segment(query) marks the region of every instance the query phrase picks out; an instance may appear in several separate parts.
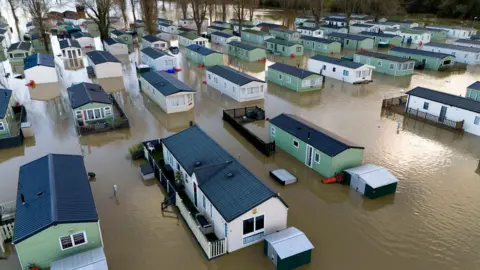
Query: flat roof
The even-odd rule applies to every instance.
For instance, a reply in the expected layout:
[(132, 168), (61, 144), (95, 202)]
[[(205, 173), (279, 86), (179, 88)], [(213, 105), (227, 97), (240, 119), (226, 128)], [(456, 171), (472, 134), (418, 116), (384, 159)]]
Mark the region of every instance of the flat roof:
[(380, 166), (372, 164), (367, 164), (345, 170), (347, 172), (351, 174), (355, 174), (359, 176), (370, 186), (374, 189), (384, 186), (386, 186), (390, 184), (399, 182), (399, 180), (394, 176), (386, 169)]

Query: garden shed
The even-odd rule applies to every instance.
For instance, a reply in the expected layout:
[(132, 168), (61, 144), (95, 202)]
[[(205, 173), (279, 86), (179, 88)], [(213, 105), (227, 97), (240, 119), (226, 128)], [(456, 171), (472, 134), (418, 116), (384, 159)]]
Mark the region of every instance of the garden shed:
[(249, 44), (243, 42), (233, 41), (229, 43), (228, 44), (228, 54), (244, 60), (252, 62), (252, 61), (256, 61), (267, 58), (266, 57), (266, 50), (263, 48), (256, 47)]
[(288, 270), (296, 268), (311, 262), (311, 254), (314, 247), (303, 232), (294, 227), (290, 227), (278, 232), (267, 235), (264, 239), (264, 253), (275, 265), (277, 270)]
[(128, 54), (128, 46), (127, 44), (123, 42), (123, 40), (116, 38), (108, 38), (104, 40), (104, 46), (106, 50), (107, 51), (114, 55), (123, 55)]
[(202, 46), (201, 46), (193, 44), (186, 47), (186, 50), (187, 58), (204, 65), (204, 66), (223, 65), (224, 60), (223, 59), (223, 54)]
[(392, 47), (388, 52), (389, 56), (390, 55), (412, 59), (416, 61), (416, 65), (423, 66), (423, 68), (433, 70), (443, 70), (447, 69), (451, 67), (455, 64), (455, 56), (448, 54), (428, 51), (416, 49), (401, 47)]
[(316, 37), (306, 36), (301, 36), (300, 42), (304, 47), (304, 49), (309, 50), (311, 50), (319, 53), (326, 54), (340, 53), (341, 51), (341, 46), (342, 46), (340, 42), (328, 39)]
[(211, 35), (211, 42), (214, 43), (220, 44), (225, 46), (229, 43), (233, 41), (241, 42), (241, 38), (238, 36), (234, 36), (234, 35), (223, 32), (213, 32)]
[(332, 33), (328, 35), (328, 39), (329, 39), (340, 42), (341, 43), (343, 48), (351, 49), (356, 50), (363, 49), (368, 50), (372, 50), (374, 44), (373, 39), (365, 36), (359, 35), (348, 34), (340, 33)]
[(81, 47), (78, 41), (69, 39), (65, 39), (60, 41), (59, 42), (60, 48), (62, 52), (62, 58), (65, 59), (74, 59), (83, 57), (83, 53), (82, 52)]
[(284, 56), (302, 56), (303, 54), (303, 45), (302, 45), (298, 43), (281, 39), (274, 38), (266, 40), (266, 50), (271, 52), (274, 54)]
[(24, 59), (24, 69), (25, 77), (27, 82), (33, 81), (37, 84), (58, 82), (58, 78), (56, 69), (53, 55), (49, 54), (38, 53), (29, 56)]
[(398, 179), (394, 176), (385, 168), (377, 165), (371, 164), (367, 164), (344, 170), (343, 179), (344, 183), (350, 185), (351, 188), (355, 190), (369, 198), (372, 199), (396, 192), (397, 185)]

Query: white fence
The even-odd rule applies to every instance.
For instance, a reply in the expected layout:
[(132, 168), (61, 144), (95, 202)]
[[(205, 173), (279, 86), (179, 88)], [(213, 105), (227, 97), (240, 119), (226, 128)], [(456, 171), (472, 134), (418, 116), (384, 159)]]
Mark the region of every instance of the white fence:
[(201, 231), (199, 226), (183, 203), (181, 199), (177, 192), (176, 197), (176, 205), (180, 211), (181, 214), (195, 236), (200, 245), (209, 259), (225, 254), (227, 251), (227, 239), (222, 239), (214, 242), (210, 242)]
[(13, 238), (14, 227), (14, 223), (8, 223), (10, 224), (0, 225), (0, 249), (1, 249), (4, 254), (5, 252), (4, 245), (4, 241), (7, 239)]
[(12, 201), (8, 202), (0, 204), (0, 218), (5, 221), (11, 219), (12, 219), (15, 217), (16, 207), (16, 201)]

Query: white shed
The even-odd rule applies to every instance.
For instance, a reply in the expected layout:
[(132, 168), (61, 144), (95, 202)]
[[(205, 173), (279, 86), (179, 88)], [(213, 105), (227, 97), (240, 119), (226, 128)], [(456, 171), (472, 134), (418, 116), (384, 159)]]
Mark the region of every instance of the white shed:
[(106, 51), (92, 51), (87, 53), (88, 61), (89, 65), (93, 67), (95, 75), (98, 79), (103, 78), (122, 77), (122, 66), (120, 61), (114, 56), (110, 53)]
[(240, 42), (241, 40), (242, 39), (238, 36), (235, 36), (227, 33), (221, 32), (213, 32), (211, 35), (211, 42), (213, 43), (217, 43), (225, 46), (228, 45), (229, 42), (234, 41)]
[(361, 83), (367, 83), (372, 81), (372, 72), (374, 68), (373, 66), (357, 63), (352, 61), (335, 58), (321, 55), (316, 55), (308, 59), (308, 70), (312, 72), (318, 73), (324, 76), (333, 78), (339, 80), (354, 84)]
[(166, 41), (161, 39), (161, 38), (154, 35), (147, 35), (142, 37), (141, 46), (142, 44), (142, 49), (149, 47), (157, 48), (163, 50), (167, 50), (169, 45), (169, 42)]
[(95, 48), (95, 43), (93, 37), (89, 34), (85, 32), (75, 32), (71, 34), (72, 39), (78, 41), (78, 42), (82, 48), (92, 47)]
[(324, 34), (324, 31), (321, 29), (313, 27), (307, 27), (301, 26), (303, 27), (297, 27), (296, 30), (297, 32), (301, 33), (301, 35), (316, 37), (323, 38)]
[(386, 169), (380, 166), (372, 164), (367, 164), (348, 169), (344, 171), (344, 176), (343, 180), (353, 189), (354, 189), (367, 197), (372, 199), (396, 192), (397, 185), (398, 179), (394, 176)]
[(62, 54), (61, 58), (65, 60), (66, 59), (74, 59), (83, 57), (83, 54), (79, 42), (75, 40), (66, 39), (59, 41), (60, 48), (62, 52)]
[(155, 70), (162, 71), (173, 69), (176, 67), (176, 59), (175, 57), (168, 54), (157, 48), (149, 47), (148, 47), (141, 50), (142, 58), (142, 63), (143, 63), (151, 67)]
[(427, 44), (425, 43), (421, 50), (434, 52), (447, 54), (455, 56), (455, 61), (458, 62), (467, 64), (471, 65), (475, 65), (480, 64), (480, 48), (470, 47), (452, 44), (432, 42)]
[(51, 265), (50, 270), (108, 270), (108, 267), (103, 247), (99, 247), (94, 249), (69, 256), (55, 261)]
[(104, 44), (105, 50), (109, 52), (114, 55), (123, 55), (128, 54), (128, 45), (124, 43), (121, 39), (115, 38), (108, 38), (104, 40)]
[(38, 53), (29, 56), (24, 59), (24, 69), (25, 77), (27, 82), (32, 81), (36, 83), (34, 84), (49, 83), (58, 82), (58, 78), (55, 64), (53, 55), (49, 54)]
[(214, 65), (216, 66), (209, 67), (206, 72), (206, 81), (208, 85), (218, 90), (223, 94), (227, 95), (239, 102), (262, 99), (264, 98), (264, 94), (267, 88), (266, 82), (246, 74), (227, 66)]

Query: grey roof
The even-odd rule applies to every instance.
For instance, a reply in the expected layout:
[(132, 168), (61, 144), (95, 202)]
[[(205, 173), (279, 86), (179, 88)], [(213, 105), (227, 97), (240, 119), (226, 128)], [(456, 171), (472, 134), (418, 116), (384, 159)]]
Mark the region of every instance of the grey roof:
[(360, 166), (344, 170), (351, 175), (356, 175), (364, 181), (371, 187), (374, 189), (384, 186), (399, 182), (400, 181), (387, 170), (387, 169), (377, 165), (371, 164), (365, 164)]
[(75, 254), (52, 262), (49, 270), (108, 270), (108, 267), (103, 247), (99, 247), (97, 248)]
[(311, 31), (320, 30), (319, 28), (315, 27), (308, 27), (304, 26), (300, 26), (295, 28), (298, 30), (309, 30)]
[(110, 38), (112, 37), (105, 39), (104, 42), (109, 45), (118, 44), (118, 43), (123, 44), (125, 44), (126, 45), (123, 40), (122, 40), (118, 38)]
[(332, 57), (321, 55), (315, 55), (309, 58), (311, 59), (329, 63), (332, 64), (342, 66), (347, 68), (356, 69), (360, 68), (360, 67), (364, 66), (364, 64), (358, 63), (348, 60), (340, 59)]
[(223, 78), (235, 84), (240, 86), (244, 85), (253, 81), (260, 82), (265, 82), (261, 80), (249, 75), (234, 69), (230, 67), (226, 66), (215, 65), (215, 66), (210, 67), (207, 69), (208, 71), (218, 75)]
[(142, 79), (143, 78), (156, 89), (164, 96), (167, 96), (181, 92), (190, 92), (194, 93), (196, 91), (181, 81), (177, 79), (173, 76), (164, 72), (150, 71), (145, 73), (141, 74)]
[(422, 27), (414, 27), (410, 29), (415, 30), (424, 31), (439, 32), (444, 32), (447, 30), (437, 29)]
[(421, 55), (429, 57), (438, 58), (442, 59), (448, 57), (454, 57), (454, 56), (447, 54), (435, 52), (427, 51), (416, 49), (401, 47), (392, 47), (394, 48), (390, 48), (390, 51), (402, 52), (403, 53), (410, 54)]
[(8, 109), (9, 102), (12, 95), (13, 91), (9, 89), (0, 89), (0, 119), (3, 119), (5, 116)]
[(356, 24), (352, 24), (351, 26), (362, 27), (371, 27), (375, 26), (371, 24), (358, 23), (354, 23)]
[(323, 20), (325, 21), (329, 21), (342, 22), (346, 22), (346, 19), (345, 18), (331, 17), (327, 17)]
[(338, 41), (323, 38), (308, 36), (302, 35), (300, 39), (303, 40), (307, 40), (321, 43), (326, 44), (330, 44)]
[(113, 62), (120, 63), (120, 61), (114, 56), (109, 52), (105, 51), (92, 51), (86, 53), (89, 58), (95, 65), (104, 63), (109, 62)]
[(361, 35), (347, 34), (335, 32), (329, 34), (329, 37), (335, 37), (345, 39), (347, 39), (361, 41), (368, 39), (370, 39), (370, 37), (363, 36)]
[(282, 259), (288, 258), (296, 255), (313, 249), (314, 247), (303, 232), (294, 227), (290, 227), (288, 228), (268, 235), (264, 238), (266, 242), (270, 243), (276, 254)]
[(147, 41), (153, 43), (153, 42), (162, 41), (160, 38), (154, 35), (146, 35), (142, 37), (142, 39)]
[(363, 31), (359, 33), (362, 35), (364, 35), (378, 37), (391, 38), (396, 37), (400, 37), (402, 36), (391, 34), (383, 33), (371, 32), (367, 31)]
[(406, 58), (400, 57), (395, 56), (381, 53), (363, 50), (355, 53), (356, 54), (371, 57), (375, 58), (382, 59), (395, 62), (402, 62), (402, 63), (411, 61), (413, 62), (414, 60)]
[(454, 42), (459, 43), (472, 45), (475, 45), (480, 46), (480, 40), (463, 39), (459, 39)]
[[(13, 243), (16, 244), (54, 225), (65, 223), (98, 222), (98, 217), (82, 155), (74, 155), (49, 154), (20, 167), (16, 204), (16, 214)], [(23, 196), (25, 203), (22, 203)]]
[(0, 35), (4, 35), (7, 31), (6, 29), (0, 29)]
[(271, 38), (266, 40), (267, 43), (279, 44), (279, 45), (291, 47), (291, 46), (300, 45), (299, 43), (294, 42), (281, 39), (273, 38)]
[(20, 41), (22, 42), (18, 42), (13, 44), (12, 43), (8, 50), (8, 52), (15, 50), (20, 50), (29, 51), (31, 49), (32, 45), (30, 42), (26, 42)]
[(213, 53), (220, 53), (208, 48), (194, 44), (192, 44), (186, 47), (186, 48), (190, 50), (194, 51), (202, 55), (209, 55)]
[(116, 30), (111, 31), (111, 33), (117, 36), (119, 36), (127, 34), (126, 32), (118, 30), (119, 29), (114, 29)]
[(86, 37), (93, 38), (90, 34), (85, 32), (79, 31), (77, 32), (71, 33), (71, 36), (77, 39), (82, 37)]
[(292, 30), (279, 28), (272, 28), (274, 29), (270, 29), (270, 31), (280, 32), (282, 33), (286, 33), (290, 34), (297, 33), (297, 32)]
[(329, 25), (324, 24), (319, 26), (321, 28), (338, 29), (336, 30), (341, 29), (345, 29), (347, 28), (343, 26)]
[(222, 32), (216, 31), (218, 32), (214, 32), (210, 35), (220, 36), (221, 37), (228, 38), (233, 37), (233, 35), (223, 32)]
[(265, 49), (263, 48), (256, 47), (246, 43), (236, 41), (232, 41), (227, 44), (230, 46), (238, 47), (246, 50), (251, 51), (255, 49)]
[(36, 53), (24, 58), (24, 70), (25, 70), (38, 66), (42, 66), (54, 68), (55, 66), (54, 59), (53, 55), (49, 54), (40, 53)]
[(214, 30), (221, 31), (229, 29), (229, 28), (220, 27), (216, 26), (211, 26), (213, 25), (209, 26), (208, 25), (208, 29), (212, 29)]
[(462, 30), (471, 31), (475, 29), (469, 28), (458, 26), (442, 25), (429, 25), (425, 27), (428, 28), (434, 27), (448, 29)]
[(168, 54), (157, 48), (149, 47), (142, 49), (141, 52), (149, 56), (150, 58), (155, 59), (165, 56), (169, 56)]
[(426, 44), (425, 43), (423, 48), (425, 51), (425, 46), (441, 48), (449, 49), (454, 50), (470, 52), (475, 53), (480, 53), (480, 48), (470, 47), (463, 46), (459, 45), (443, 43), (431, 42), (430, 42)]
[(308, 144), (326, 154), (329, 156), (333, 157), (351, 148), (358, 149), (365, 149), (329, 131), (322, 128), (297, 116), (283, 113), (271, 119), (270, 122), (281, 129), (304, 142), (308, 142)]
[(164, 145), (172, 154), (189, 175), (195, 174), (200, 189), (225, 220), (229, 222), (269, 199), (278, 196), (268, 187), (234, 158), (197, 126), (193, 126), (167, 138), (160, 140)]
[(77, 108), (94, 102), (97, 103), (108, 104), (112, 104), (112, 100), (110, 99), (110, 95), (106, 93), (104, 89), (98, 84), (88, 83), (85, 82), (73, 85), (67, 88), (69, 99), (72, 109), (76, 109)]
[(311, 75), (319, 75), (319, 74), (303, 69), (302, 69), (288, 65), (281, 63), (276, 63), (268, 67), (268, 69), (274, 69), (293, 76), (299, 78), (303, 79)]
[[(480, 90), (480, 81), (477, 81), (475, 82), (466, 88), (477, 90)], [(1, 93), (0, 95), (1, 97)]]
[(257, 24), (257, 27), (268, 27), (273, 29), (274, 28), (281, 28), (282, 26), (282, 25), (271, 23), (262, 22), (262, 23)]
[(81, 48), (81, 47), (77, 40), (66, 39), (59, 41), (60, 49), (69, 48), (67, 47)]
[(405, 94), (423, 98), (429, 100), (438, 102), (443, 104), (452, 106), (463, 109), (469, 111), (480, 113), (480, 101), (478, 101), (471, 99), (434, 90), (426, 88), (420, 87), (416, 87)]

